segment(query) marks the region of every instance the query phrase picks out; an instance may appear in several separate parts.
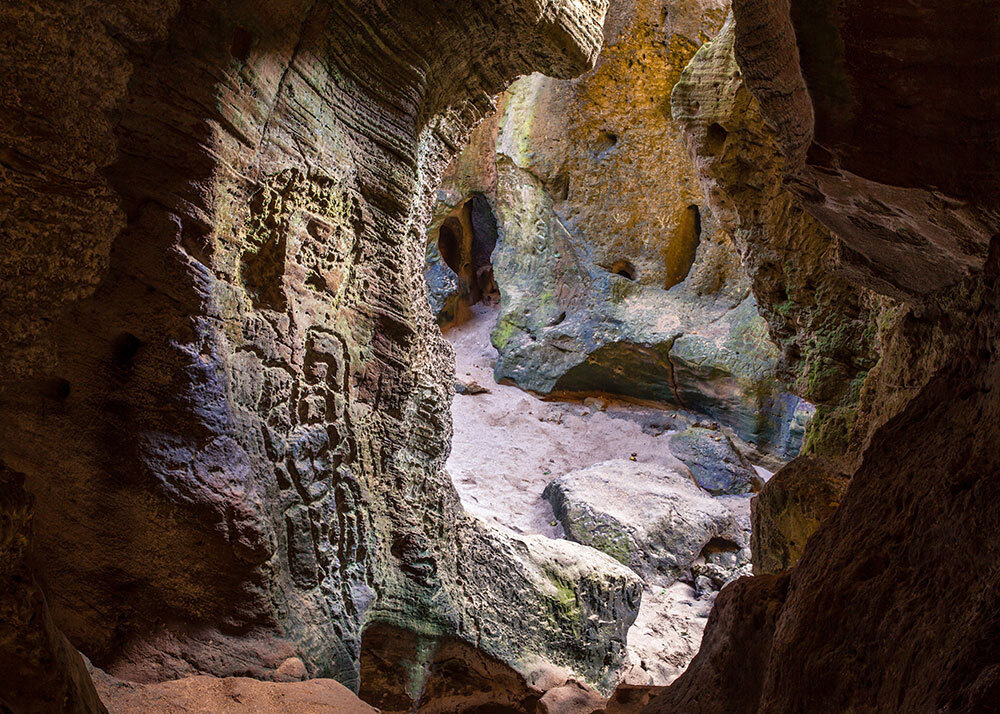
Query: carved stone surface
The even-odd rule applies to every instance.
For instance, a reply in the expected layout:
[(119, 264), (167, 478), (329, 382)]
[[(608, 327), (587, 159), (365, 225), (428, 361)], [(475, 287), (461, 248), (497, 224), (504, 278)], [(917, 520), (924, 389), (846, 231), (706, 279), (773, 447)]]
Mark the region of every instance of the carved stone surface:
[[(10, 247), (0, 260), (2, 360), (1, 458), (27, 475), (26, 486), (37, 499), (35, 541), (29, 563), (44, 581), (53, 619), (74, 644), (114, 675), (146, 683), (200, 672), (274, 679), (288, 658), (301, 658), (309, 676), (328, 676), (356, 687), (363, 624), (381, 621), (457, 635), (508, 661), (539, 651), (581, 610), (551, 622), (542, 615), (554, 594), (536, 593), (538, 609), (515, 635), (497, 629), (523, 606), (489, 593), (496, 570), (529, 570), (516, 547), (483, 547), (480, 561), (464, 559), (483, 537), (463, 513), (443, 466), (448, 444), (451, 358), (427, 311), (423, 280), (422, 232), (438, 176), (473, 124), (493, 108), (490, 98), (516, 76), (534, 69), (571, 77), (596, 59), (605, 4), (599, 0), (400, 3), (294, 0), (276, 3), (103, 3), (75, 0), (56, 6), (5, 4), (0, 12), (4, 52), (0, 182)], [(611, 680), (621, 657), (582, 650), (567, 653), (565, 663), (593, 681)], [(564, 572), (564, 591), (595, 607), (611, 593)], [(622, 628), (616, 621), (593, 626), (608, 643)], [(528, 594), (541, 583), (513, 580)], [(600, 583), (628, 590), (624, 579)]]

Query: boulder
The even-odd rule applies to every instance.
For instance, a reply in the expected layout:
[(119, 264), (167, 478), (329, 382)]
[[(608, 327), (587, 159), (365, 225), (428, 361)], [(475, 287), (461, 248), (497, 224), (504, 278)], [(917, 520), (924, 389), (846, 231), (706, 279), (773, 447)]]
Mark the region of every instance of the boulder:
[(120, 680), (95, 669), (93, 673), (98, 690), (113, 714), (260, 714), (265, 712), (269, 714), (379, 714), (378, 710), (364, 702), (345, 686), (332, 679), (315, 679), (291, 682), (270, 682), (241, 677), (217, 678), (206, 674), (156, 683), (137, 683)]
[[(694, 566), (711, 563), (734, 573), (749, 562), (749, 523), (735, 502), (713, 498), (686, 475), (662, 466), (623, 460), (611, 460), (566, 474), (552, 481), (542, 494), (550, 503), (568, 538), (600, 550), (632, 568), (647, 581), (665, 585), (679, 578), (692, 581)], [(730, 553), (732, 558), (721, 557), (719, 553)]]
[[(510, 679), (529, 678), (539, 666), (556, 667), (607, 695), (617, 681), (626, 657), (626, 633), (638, 614), (643, 583), (634, 572), (604, 553), (573, 541), (521, 534), (474, 519), (465, 519), (455, 527), (456, 544), (462, 554), (461, 568), (464, 586), (459, 636), (438, 629), (404, 632), (408, 623), (397, 610), (384, 610), (368, 624), (363, 637), (361, 664), (362, 696), (382, 709), (412, 711), (414, 702), (405, 698), (415, 692), (448, 691), (463, 680), (488, 681), (493, 677)], [(508, 705), (503, 686), (498, 686), (477, 704)], [(438, 665), (458, 658), (467, 663), (451, 672)], [(476, 634), (473, 646), (469, 633)], [(483, 672), (495, 672), (484, 679)]]
[(669, 436), (670, 451), (689, 468), (697, 484), (713, 495), (734, 494), (744, 494), (759, 490), (760, 479), (752, 465), (739, 451), (721, 430), (695, 426)]
[(455, 387), (456, 394), (472, 396), (482, 394), (487, 394), (492, 393), (490, 389), (483, 386), (474, 380), (462, 381), (464, 380), (456, 380)]
[(793, 566), (801, 557), (808, 539), (821, 523), (837, 510), (850, 482), (850, 477), (841, 472), (831, 460), (803, 456), (796, 459), (775, 473), (751, 502), (751, 520), (752, 528), (751, 543), (753, 570), (755, 574), (779, 572)]

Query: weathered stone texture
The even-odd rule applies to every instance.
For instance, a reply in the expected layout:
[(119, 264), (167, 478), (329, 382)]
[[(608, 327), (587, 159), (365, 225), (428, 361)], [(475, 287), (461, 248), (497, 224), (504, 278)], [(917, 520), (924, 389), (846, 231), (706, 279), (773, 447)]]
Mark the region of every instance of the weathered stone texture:
[(674, 405), (709, 414), (777, 465), (798, 454), (802, 434), (782, 431), (800, 403), (775, 381), (776, 352), (757, 313), (732, 244), (705, 204), (693, 166), (669, 110), (669, 92), (697, 47), (720, 26), (725, 6), (715, 1), (662, 4), (633, 0), (613, 3), (605, 30), (606, 44), (595, 69), (579, 79), (564, 81), (538, 74), (520, 79), (503, 96), (497, 121), (484, 128), (448, 171), (428, 234), (428, 278), (435, 307), (447, 323), (454, 311), (447, 295), (462, 294), (462, 277), (450, 282), (435, 248), (444, 224), (454, 218), (467, 196), (482, 193), (491, 198), (499, 223), (500, 240), (493, 256), (495, 275), (502, 297), (500, 320), (492, 338), (499, 353), (495, 375), (537, 393), (607, 392)]
[[(993, 711), (1000, 705), (996, 651), (1000, 603), (996, 594), (997, 510), (997, 388), (1000, 384), (997, 193), (989, 189), (1000, 174), (1000, 124), (995, 118), (996, 86), (984, 77), (1000, 60), (992, 46), (1000, 20), (980, 2), (959, 14), (939, 3), (778, 2), (741, 0), (734, 3), (736, 22), (729, 29), (740, 65), (728, 60), (730, 84), (718, 97), (739, 96), (743, 76), (785, 164), (775, 177), (786, 180), (804, 208), (837, 233), (833, 267), (856, 282), (903, 302), (891, 308), (880, 298), (875, 324), (882, 356), (859, 393), (857, 422), (845, 445), (851, 480), (837, 510), (817, 527), (797, 564), (781, 576), (760, 576), (721, 593), (700, 652), (685, 675), (647, 708), (649, 712)], [(707, 115), (693, 135), (709, 179), (726, 183), (711, 169), (720, 147), (728, 150), (734, 132), (711, 130), (715, 93), (705, 92), (680, 105), (694, 118), (703, 106)], [(748, 630), (744, 618), (724, 618), (723, 601), (732, 613), (746, 613), (767, 603), (768, 614)], [(787, 578), (787, 592), (766, 594), (753, 585)], [(746, 670), (757, 674), (738, 691), (726, 687)], [(990, 175), (971, 187), (969, 177)]]
[(32, 538), (34, 498), (23, 489), (24, 475), (10, 470), (0, 461), (0, 706), (6, 711), (22, 714), (106, 714), (81, 656), (60, 632), (51, 615), (43, 593), (27, 566), (26, 561)]
[(744, 502), (713, 498), (684, 474), (666, 467), (623, 460), (612, 460), (560, 476), (547, 486), (544, 494), (569, 538), (606, 553), (639, 573), (647, 583), (666, 585), (680, 578), (690, 582), (695, 580), (698, 559), (713, 563), (713, 553), (725, 551), (730, 557), (721, 580), (726, 581), (731, 573), (749, 564), (749, 529)]
[(838, 471), (833, 464), (824, 459), (803, 456), (793, 461), (777, 472), (751, 501), (751, 517), (752, 527), (751, 546), (754, 574), (779, 572), (793, 566), (801, 556), (807, 540), (823, 521), (832, 515), (837, 509), (850, 481), (848, 476)]
[[(405, 626), (456, 634), (510, 660), (559, 627), (500, 639), (489, 624), (521, 606), (482, 593), (493, 609), (481, 616), (462, 592), (477, 568), (519, 568), (513, 547), (461, 569), (457, 531), (473, 532), (442, 469), (449, 434), (450, 356), (427, 312), (421, 241), (438, 177), (467, 133), (513, 76), (538, 68), (560, 77), (584, 71), (597, 57), (604, 3), (594, 0), (374, 4), (344, 1), (261, 3), (98, 3), (78, 0), (57, 4), (5, 4), (0, 12), (4, 51), (2, 183), (7, 249), (2, 261), (0, 458), (27, 475), (27, 488), (36, 498), (36, 538), (28, 563), (44, 581), (54, 623), (110, 673), (144, 682), (201, 672), (272, 679), (286, 660), (298, 656), (311, 676), (329, 676), (356, 686), (363, 624), (384, 619)], [(596, 682), (612, 676), (620, 661), (612, 654), (598, 663), (567, 661)], [(567, 575), (564, 587), (585, 605), (608, 599), (599, 588)]]
[(111, 714), (254, 714), (380, 714), (377, 710), (359, 699), (355, 694), (338, 682), (328, 679), (316, 679), (300, 682), (266, 682), (242, 677), (222, 678), (200, 675), (158, 683), (140, 684), (118, 680), (96, 669), (94, 679), (103, 700), (108, 704)]
[(786, 162), (771, 129), (765, 124), (756, 99), (749, 93), (733, 54), (735, 24), (730, 20), (715, 40), (704, 46), (685, 70), (673, 93), (673, 114), (683, 129), (712, 210), (733, 238), (749, 274), (759, 310), (766, 319), (771, 336), (781, 349), (780, 372), (795, 393), (820, 406), (805, 443), (805, 451), (842, 456), (848, 440), (861, 385), (878, 358), (877, 321), (882, 306), (873, 296), (836, 271), (838, 244), (828, 229), (801, 208), (795, 196), (781, 184)]
[(966, 3), (961, 14), (934, 0), (872, 4), (856, 0), (828, 0), (819, 4), (793, 0), (739, 0), (732, 4), (739, 28), (734, 49), (748, 83), (789, 162), (787, 172), (790, 187), (802, 200), (803, 207), (835, 231), (843, 242), (840, 256), (854, 278), (889, 295), (919, 297), (956, 283), (981, 268), (998, 225), (998, 177), (985, 157), (1000, 153), (995, 120), (1000, 91), (993, 80), (1000, 68), (1000, 55), (996, 53), (997, 13), (989, 0)]

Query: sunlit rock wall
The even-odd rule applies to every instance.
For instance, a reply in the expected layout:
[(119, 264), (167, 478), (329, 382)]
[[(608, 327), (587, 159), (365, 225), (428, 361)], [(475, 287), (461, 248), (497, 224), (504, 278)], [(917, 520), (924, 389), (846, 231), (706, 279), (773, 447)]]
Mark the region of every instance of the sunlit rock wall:
[(671, 117), (670, 93), (696, 49), (721, 26), (727, 4), (712, 2), (655, 3), (631, 0), (613, 3), (605, 27), (605, 46), (595, 70), (569, 82), (536, 74), (519, 80), (503, 95), (496, 123), (481, 129), (446, 174), (428, 236), (429, 279), (437, 285), (447, 273), (435, 251), (441, 224), (470, 195), (483, 192), (493, 200), (501, 236), (494, 258), (494, 274), (502, 296), (500, 319), (492, 339), (499, 353), (495, 375), (541, 394), (608, 392), (670, 405), (709, 415), (758, 448), (758, 456), (775, 464), (797, 456), (811, 408), (786, 391), (778, 378), (780, 354), (769, 339), (732, 242), (706, 202), (678, 126)]
[[(749, 162), (762, 157), (726, 107), (742, 95), (745, 119), (759, 112), (758, 136), (768, 137), (783, 166), (759, 188), (784, 184), (794, 195), (786, 205), (806, 211), (832, 231), (834, 245), (828, 270), (879, 296), (874, 316), (880, 355), (860, 390), (855, 420), (833, 453), (853, 476), (835, 511), (812, 532), (797, 563), (788, 572), (741, 581), (720, 593), (700, 651), (688, 671), (648, 707), (645, 712), (991, 711), (1000, 706), (1000, 679), (995, 650), (1000, 604), (994, 586), (1000, 517), (997, 474), (998, 302), (1000, 212), (995, 185), (1000, 172), (1000, 122), (995, 118), (998, 16), (989, 2), (973, 2), (960, 13), (942, 3), (737, 0), (734, 25), (694, 60), (684, 104), (701, 170), (712, 193), (739, 197), (739, 173), (715, 172), (726, 155)], [(747, 245), (750, 256), (769, 249), (764, 238)], [(823, 300), (794, 306), (796, 311), (823, 310)]]

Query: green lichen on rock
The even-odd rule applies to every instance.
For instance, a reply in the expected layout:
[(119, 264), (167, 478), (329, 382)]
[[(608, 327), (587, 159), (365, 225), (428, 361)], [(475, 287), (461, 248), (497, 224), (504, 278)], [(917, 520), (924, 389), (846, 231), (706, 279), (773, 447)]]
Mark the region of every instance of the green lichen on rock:
[(812, 453), (844, 453), (852, 410), (857, 407), (860, 392), (856, 380), (877, 364), (880, 348), (876, 324), (887, 305), (836, 270), (839, 245), (828, 229), (800, 207), (798, 198), (781, 184), (786, 161), (771, 130), (765, 125), (756, 101), (745, 86), (733, 52), (734, 26), (730, 18), (717, 37), (699, 50), (672, 91), (672, 116), (683, 129), (704, 190), (714, 212), (734, 240), (751, 279), (752, 290), (773, 342), (779, 347), (778, 376), (796, 395), (821, 406), (806, 438)]
[[(701, 411), (729, 427), (773, 464), (798, 454), (801, 432), (784, 428), (799, 405), (776, 376), (780, 356), (755, 308), (735, 247), (705, 201), (677, 126), (664, 110), (663, 102), (700, 44), (721, 26), (725, 6), (711, 0), (673, 6), (665, 18), (659, 3), (643, 0), (614, 7), (608, 19), (605, 48), (594, 71), (568, 82), (534, 74), (518, 80), (502, 96), (499, 113), (451, 166), (439, 195), (427, 244), (432, 245), (437, 225), (472, 191), (490, 195), (501, 231), (493, 263), (502, 309), (491, 339), (499, 354), (495, 367), (496, 378), (544, 395), (604, 392)], [(429, 282), (438, 281), (433, 260), (428, 270)]]
[(613, 460), (568, 473), (550, 482), (543, 495), (550, 503), (568, 538), (601, 551), (627, 565), (642, 576), (647, 583), (668, 584), (678, 578), (693, 579), (691, 567), (715, 538), (732, 544), (736, 551), (744, 551), (741, 564), (749, 561), (749, 522), (740, 515), (741, 507), (720, 499), (715, 499), (693, 482), (688, 475), (666, 467), (623, 460)]

